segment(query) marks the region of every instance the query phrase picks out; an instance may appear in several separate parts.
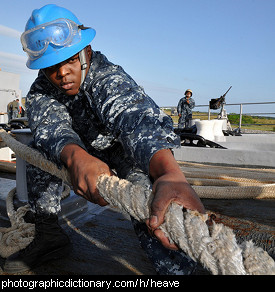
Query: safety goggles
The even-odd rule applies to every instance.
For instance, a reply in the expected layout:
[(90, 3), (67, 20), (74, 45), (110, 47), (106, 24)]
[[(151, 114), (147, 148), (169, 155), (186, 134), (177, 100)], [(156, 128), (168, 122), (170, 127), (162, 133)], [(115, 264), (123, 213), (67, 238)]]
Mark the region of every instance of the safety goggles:
[(80, 25), (70, 20), (61, 18), (56, 20), (43, 24), (31, 29), (24, 32), (21, 37), (21, 41), (24, 51), (28, 54), (31, 59), (36, 59), (43, 55), (46, 50), (50, 44), (57, 47), (67, 47), (75, 44), (81, 41), (81, 29), (87, 29)]

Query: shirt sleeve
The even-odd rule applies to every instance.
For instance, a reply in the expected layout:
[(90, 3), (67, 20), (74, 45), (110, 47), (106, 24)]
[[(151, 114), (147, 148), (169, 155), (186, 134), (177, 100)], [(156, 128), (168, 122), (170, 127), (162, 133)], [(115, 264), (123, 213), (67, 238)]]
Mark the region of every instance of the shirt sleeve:
[(182, 113), (182, 103), (183, 99), (181, 98), (178, 103), (177, 107), (177, 111), (179, 115), (180, 114)]
[(180, 146), (180, 140), (173, 130), (173, 122), (171, 118), (163, 112), (147, 94), (145, 94), (144, 90), (133, 81), (130, 76), (121, 69), (111, 75), (107, 74), (94, 84), (92, 102), (97, 106), (97, 110), (103, 122), (106, 126), (118, 139), (122, 144), (127, 155), (133, 158), (141, 169), (149, 174), (149, 164), (150, 160), (155, 153), (162, 149), (172, 149)]
[(189, 105), (190, 109), (193, 109), (195, 106), (195, 102), (193, 98), (190, 98), (189, 101)]
[[(33, 137), (35, 147), (48, 159), (56, 163), (58, 167), (62, 167), (62, 162), (60, 160), (60, 154), (65, 145), (72, 143), (80, 146), (85, 149), (85, 147), (78, 135), (72, 128), (72, 120), (65, 106), (52, 97), (49, 93), (49, 86), (52, 86), (46, 81), (40, 75), (33, 84), (27, 96), (26, 103), (27, 115), (29, 124)], [(47, 85), (47, 91), (43, 89)]]

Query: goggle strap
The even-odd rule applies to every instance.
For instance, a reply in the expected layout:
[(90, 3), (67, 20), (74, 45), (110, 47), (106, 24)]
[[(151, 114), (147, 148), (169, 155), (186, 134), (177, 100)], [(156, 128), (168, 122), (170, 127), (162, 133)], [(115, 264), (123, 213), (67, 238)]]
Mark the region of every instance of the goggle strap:
[(87, 63), (81, 65), (81, 70), (85, 70), (87, 67)]
[(79, 58), (81, 66), (81, 85), (84, 81), (86, 76), (86, 68), (88, 67), (86, 58), (85, 53), (85, 49), (84, 49), (79, 52)]

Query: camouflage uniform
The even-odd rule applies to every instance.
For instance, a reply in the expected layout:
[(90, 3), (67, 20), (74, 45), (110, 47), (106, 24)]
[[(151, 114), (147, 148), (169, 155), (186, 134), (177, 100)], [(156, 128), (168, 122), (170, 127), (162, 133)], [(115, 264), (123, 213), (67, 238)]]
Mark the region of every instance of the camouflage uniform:
[(193, 98), (191, 96), (189, 99), (189, 104), (187, 103), (186, 98), (187, 97), (182, 97), (184, 98), (181, 98), (178, 104), (177, 109), (178, 114), (181, 114), (181, 116), (179, 119), (178, 124), (178, 128), (183, 128), (188, 127), (188, 122), (191, 118), (192, 120), (192, 110), (195, 106), (195, 102)]
[(18, 118), (19, 110), (19, 102), (16, 100), (15, 99), (12, 103), (12, 119), (14, 119)]
[[(152, 187), (148, 176), (150, 159), (158, 150), (177, 147), (181, 144), (179, 138), (173, 131), (173, 124), (171, 118), (163, 113), (159, 108), (121, 67), (113, 64), (100, 52), (93, 52), (90, 69), (77, 95), (73, 96), (65, 95), (55, 87), (45, 76), (41, 70), (28, 95), (26, 104), (28, 120), (33, 136), (33, 146), (37, 149), (48, 159), (56, 163), (58, 167), (62, 166), (60, 154), (64, 146), (71, 143), (77, 144), (83, 148), (89, 153), (107, 163), (111, 169), (115, 170), (119, 178), (127, 178), (134, 183), (140, 183)], [(60, 209), (60, 198), (62, 190), (62, 184), (61, 180), (43, 172), (28, 164), (27, 176), (29, 203), (36, 212), (47, 213), (58, 213)], [(141, 230), (141, 224), (133, 220), (136, 231), (146, 251), (152, 249), (148, 234)], [(166, 269), (171, 270), (171, 273), (175, 273), (174, 265), (169, 257), (168, 249), (164, 249), (168, 255), (162, 256), (167, 258), (164, 262), (161, 258), (160, 263), (166, 262)], [(193, 269), (194, 265), (190, 264), (179, 273), (188, 273)], [(186, 254), (178, 253), (178, 257), (186, 259)], [(156, 256), (150, 256), (161, 266)], [(156, 246), (163, 247), (160, 243), (154, 239)], [(161, 274), (161, 267), (156, 268)]]
[(12, 112), (13, 114), (12, 107), (12, 103), (14, 102), (9, 102), (7, 106), (8, 120), (8, 124), (12, 118)]

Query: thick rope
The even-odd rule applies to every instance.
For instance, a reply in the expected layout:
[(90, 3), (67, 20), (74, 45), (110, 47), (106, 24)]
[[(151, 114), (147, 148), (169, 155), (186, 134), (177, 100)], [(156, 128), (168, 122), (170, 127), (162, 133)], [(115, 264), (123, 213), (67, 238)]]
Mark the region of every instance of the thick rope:
[[(31, 243), (34, 238), (35, 234), (35, 224), (31, 223), (25, 223), (24, 217), (29, 210), (30, 212), (30, 206), (27, 204), (20, 207), (15, 211), (13, 201), (16, 194), (16, 188), (13, 188), (7, 196), (6, 201), (7, 214), (10, 220), (11, 226), (9, 227), (0, 227), (0, 255), (2, 258), (6, 258), (18, 251), (24, 248)], [(64, 189), (61, 198), (61, 200), (69, 196), (70, 191), (70, 187), (65, 184)]]
[[(192, 167), (183, 167), (184, 174), (192, 185), (192, 179), (201, 182), (205, 179), (204, 183), (212, 180), (212, 185), (209, 189), (206, 184), (202, 187), (198, 185), (193, 185), (193, 187), (197, 193), (201, 198), (237, 199), (275, 199), (275, 172), (273, 173), (270, 169), (270, 173), (262, 171), (262, 172), (257, 171), (257, 181), (255, 178), (255, 171), (247, 172), (228, 168), (229, 174), (225, 175), (221, 175), (223, 169), (207, 166), (203, 171), (200, 169)], [(41, 153), (21, 143), (13, 138), (4, 130), (0, 128), (0, 136), (11, 149), (15, 152), (17, 156), (39, 168), (50, 173), (60, 178), (64, 181), (70, 184), (70, 176), (65, 168), (58, 169), (54, 163), (45, 159)], [(218, 185), (213, 187), (213, 179), (219, 179)], [(236, 185), (227, 185), (234, 183), (243, 182), (244, 186)], [(225, 184), (228, 186), (225, 187), (220, 187)], [(188, 165), (188, 163), (184, 163), (184, 165)], [(229, 181), (229, 183), (225, 183), (225, 181)]]
[[(230, 275), (228, 274), (242, 275), (275, 274), (275, 262), (264, 250), (255, 246), (251, 241), (242, 243), (242, 245), (238, 245), (234, 234), (230, 228), (223, 225), (212, 222), (211, 226), (207, 225), (208, 215), (188, 210), (184, 213), (182, 207), (172, 202), (167, 212), (164, 223), (160, 226), (170, 240), (175, 243), (194, 260), (202, 263), (204, 267), (211, 271), (214, 274), (219, 274)], [(151, 203), (153, 196), (152, 192), (139, 185), (134, 185), (128, 181), (104, 175), (99, 178), (97, 186), (102, 197), (112, 205), (129, 214), (139, 221), (144, 221), (150, 216), (149, 212)]]
[[(193, 187), (201, 198), (224, 199), (275, 199), (275, 174), (273, 169), (265, 170), (256, 169), (251, 173), (247, 173), (250, 171), (245, 169), (245, 171), (242, 169), (240, 173), (237, 172), (238, 177), (231, 176), (227, 167), (218, 168), (218, 174), (215, 173), (208, 169), (208, 166), (201, 164), (200, 167), (207, 168), (205, 171), (199, 170), (192, 167), (181, 167), (188, 181)], [(0, 171), (6, 171), (15, 173), (16, 169), (15, 165), (11, 166), (0, 162)], [(54, 175), (56, 171), (55, 166), (52, 166)], [(249, 175), (255, 178), (245, 178), (243, 177)], [(63, 177), (66, 173), (61, 174)]]
[(55, 164), (50, 161), (46, 160), (43, 155), (39, 152), (16, 140), (4, 130), (0, 128), (0, 136), (5, 142), (9, 148), (16, 153), (17, 156), (29, 163), (51, 174), (56, 176), (71, 185), (70, 178), (68, 172), (64, 168), (60, 170), (59, 170)]
[[(235, 274), (239, 275), (248, 274), (254, 275), (275, 274), (275, 262), (264, 250), (255, 246), (252, 241), (245, 242), (238, 246), (234, 233), (229, 227), (213, 222), (211, 225), (207, 224), (208, 218), (207, 214), (201, 214), (189, 210), (184, 213), (182, 207), (172, 202), (166, 214), (165, 221), (160, 228), (165, 232), (169, 239), (176, 244), (193, 259), (202, 263), (204, 267), (211, 271), (214, 274)], [(134, 185), (127, 181), (119, 179), (115, 176), (109, 177), (105, 175), (100, 177), (97, 182), (97, 187), (102, 197), (112, 206), (118, 207), (120, 211), (123, 211), (140, 221), (144, 221), (150, 216), (149, 211), (153, 195), (152, 192), (138, 185)], [(53, 163), (46, 161), (40, 153), (20, 143), (1, 131), (2, 138), (16, 154), (26, 161), (62, 179), (67, 183), (71, 185), (70, 178), (66, 169), (59, 170)], [(253, 195), (253, 198), (263, 198), (262, 194)], [(270, 198), (269, 192), (267, 197)]]
[(16, 192), (16, 188), (13, 188), (9, 193), (6, 199), (7, 213), (10, 220), (11, 226), (6, 228), (2, 227), (0, 229), (0, 253), (1, 257), (6, 258), (12, 254), (24, 248), (29, 244), (30, 244), (34, 237), (35, 231), (34, 224), (28, 223), (25, 222), (23, 217), (29, 209), (30, 211), (29, 205), (27, 205), (20, 207), (15, 211), (13, 205), (13, 199)]
[(216, 198), (223, 199), (275, 199), (275, 169), (247, 169), (235, 167), (214, 166), (195, 163), (185, 163), (178, 162), (187, 179), (201, 198), (209, 198), (214, 199)]

